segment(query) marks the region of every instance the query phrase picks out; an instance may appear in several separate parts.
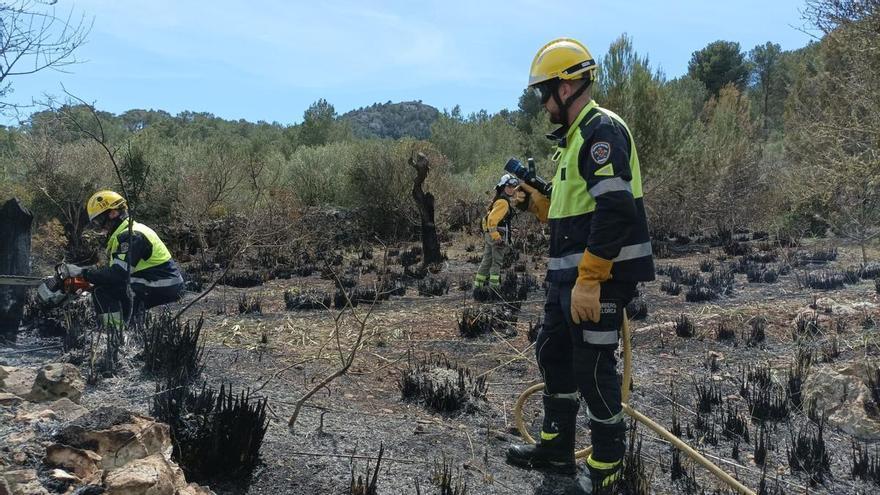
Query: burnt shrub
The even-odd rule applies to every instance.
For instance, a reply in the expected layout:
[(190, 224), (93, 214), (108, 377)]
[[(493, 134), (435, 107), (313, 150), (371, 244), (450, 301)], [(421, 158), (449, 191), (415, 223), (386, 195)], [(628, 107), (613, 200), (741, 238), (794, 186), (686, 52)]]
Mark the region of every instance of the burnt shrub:
[(765, 266), (750, 265), (746, 272), (748, 282), (753, 283), (775, 283), (778, 279), (779, 274), (774, 270)]
[(776, 262), (778, 259), (778, 253), (774, 251), (761, 251), (753, 253), (744, 256), (744, 259), (755, 263), (762, 264), (766, 264)]
[(823, 435), (824, 431), (824, 421), (820, 421), (815, 430), (808, 424), (796, 434), (790, 429), (790, 447), (787, 451), (788, 462), (792, 471), (801, 471), (808, 475), (811, 486), (821, 483), (830, 473), (830, 461)]
[(675, 282), (670, 281), (666, 281), (661, 283), (661, 291), (673, 296), (679, 295), (681, 292), (681, 285)]
[(262, 314), (262, 299), (258, 296), (251, 297), (246, 294), (240, 294), (238, 301), (238, 314)]
[(184, 384), (188, 384), (199, 377), (204, 367), (204, 343), (199, 341), (204, 321), (200, 316), (199, 320), (182, 322), (178, 319), (174, 319), (170, 313), (165, 312), (157, 316), (147, 314), (143, 323), (134, 326), (134, 333), (140, 341), (143, 349), (140, 356), (144, 364), (144, 371), (150, 376), (172, 378)]
[(838, 252), (837, 248), (830, 248), (828, 249), (819, 249), (812, 251), (800, 253), (800, 260), (804, 263), (822, 264), (837, 260)]
[(874, 280), (875, 290), (879, 295), (880, 293), (880, 278), (878, 278)]
[(537, 321), (533, 323), (531, 320), (528, 324), (528, 328), (527, 337), (529, 342), (532, 343), (536, 342), (538, 335), (542, 328), (543, 324), (543, 317), (538, 317)]
[(265, 282), (265, 278), (261, 273), (250, 270), (231, 270), (222, 277), (219, 283), (222, 285), (239, 288), (249, 288), (259, 286)]
[(723, 246), (724, 253), (730, 256), (743, 256), (748, 254), (752, 251), (749, 245), (743, 242), (731, 241)]
[(880, 452), (875, 444), (873, 455), (869, 453), (869, 449), (868, 445), (852, 440), (851, 448), (852, 456), (852, 466), (850, 472), (852, 478), (857, 479), (880, 486)]
[(475, 307), (466, 307), (463, 311), (458, 323), (460, 335), (466, 338), (473, 338), (497, 332), (504, 337), (512, 337), (516, 335), (516, 325), (518, 318), (515, 309), (505, 304), (500, 305)]
[(284, 295), (285, 309), (293, 311), (323, 309), (327, 309), (331, 307), (332, 302), (332, 296), (326, 292), (314, 290), (308, 290), (304, 291), (285, 291)]
[(485, 400), (488, 387), (484, 376), (474, 377), (468, 368), (450, 363), (446, 358), (439, 358), (433, 359), (425, 359), (414, 364), (410, 358), (407, 368), (403, 369), (398, 380), (398, 387), (401, 392), (402, 399), (422, 403), (426, 408), (438, 412), (450, 413), (460, 411), (471, 412), (479, 408)]
[(428, 277), (418, 282), (418, 292), (420, 296), (426, 296), (430, 297), (437, 296), (441, 296), (447, 294), (449, 290), (449, 283), (447, 278), (443, 277)]
[(704, 378), (701, 382), (693, 381), (695, 391), (696, 405), (697, 412), (701, 414), (708, 414), (712, 412), (714, 405), (722, 405), (722, 396), (720, 391), (716, 386), (714, 380)]
[(831, 290), (843, 288), (846, 280), (844, 274), (838, 271), (822, 270), (797, 275), (797, 280), (801, 287), (807, 287), (819, 290)]
[(719, 321), (717, 325), (715, 330), (715, 334), (716, 340), (721, 341), (732, 341), (736, 339), (736, 333), (732, 326), (729, 322), (723, 321)]
[(181, 466), (188, 480), (199, 482), (221, 479), (240, 479), (250, 473), (259, 461), (259, 452), (269, 423), (266, 413), (267, 399), (253, 400), (248, 391), (235, 395), (230, 387), (221, 385), (220, 392), (203, 385), (200, 391), (192, 391), (187, 387), (171, 382), (163, 388), (158, 385), (151, 413), (158, 419), (170, 425), (173, 441), (172, 458)]
[(687, 315), (681, 314), (675, 321), (675, 331), (677, 336), (684, 338), (692, 338), (695, 334), (695, 327), (691, 319)]
[(685, 295), (685, 300), (688, 302), (704, 302), (718, 299), (719, 295), (714, 288), (704, 283), (695, 284), (689, 288)]
[(629, 319), (634, 321), (646, 319), (649, 312), (647, 303), (642, 297), (634, 297), (626, 307), (626, 314)]
[(707, 259), (703, 260), (701, 260), (699, 264), (700, 270), (702, 272), (706, 273), (714, 271), (715, 267), (715, 265), (714, 261)]
[(473, 279), (469, 276), (463, 275), (465, 276), (460, 276), (457, 285), (458, 290), (463, 291), (467, 291), (473, 289)]
[(404, 267), (404, 275), (410, 279), (419, 280), (424, 279), (428, 275), (429, 271), (427, 266), (420, 264), (416, 265), (412, 265)]
[(866, 279), (876, 279), (880, 278), (880, 262), (870, 262), (866, 264), (862, 264), (860, 268), (860, 274), (861, 278)]
[(763, 316), (755, 316), (749, 320), (749, 334), (742, 340), (745, 340), (748, 346), (754, 346), (764, 341), (766, 337), (766, 327), (768, 323), (767, 318)]
[(359, 475), (355, 479), (355, 468), (353, 459), (351, 465), (351, 471), (349, 495), (378, 495), (378, 479), (381, 466), (382, 458), (384, 454), (384, 444), (380, 442), (380, 446), (375, 466), (371, 468), (371, 460), (368, 460), (364, 475)]

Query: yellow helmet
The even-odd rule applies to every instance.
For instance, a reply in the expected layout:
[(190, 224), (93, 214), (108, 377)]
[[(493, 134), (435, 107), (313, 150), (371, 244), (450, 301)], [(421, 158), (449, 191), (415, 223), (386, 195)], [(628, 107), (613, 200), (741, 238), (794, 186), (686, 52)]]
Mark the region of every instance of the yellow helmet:
[(126, 200), (119, 194), (113, 191), (107, 190), (103, 190), (95, 193), (88, 199), (86, 207), (89, 220), (92, 221), (101, 214), (107, 211), (126, 207)]
[(571, 38), (558, 38), (544, 45), (537, 53), (531, 65), (528, 86), (530, 87), (552, 79), (572, 80), (586, 78), (594, 80), (597, 67), (596, 62), (585, 45)]

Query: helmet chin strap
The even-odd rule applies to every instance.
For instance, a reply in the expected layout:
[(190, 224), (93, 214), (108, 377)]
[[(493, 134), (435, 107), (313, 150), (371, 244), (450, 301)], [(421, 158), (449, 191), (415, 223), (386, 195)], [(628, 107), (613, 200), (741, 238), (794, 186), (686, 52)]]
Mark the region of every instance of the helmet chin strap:
[(593, 81), (589, 80), (583, 84), (571, 95), (563, 102), (557, 91), (561, 85), (558, 79), (556, 85), (552, 93), (553, 98), (559, 109), (565, 122), (566, 128), (572, 124), (567, 120), (569, 119), (568, 112), (571, 105), (576, 99), (582, 95), (585, 90), (591, 86), (592, 82)]

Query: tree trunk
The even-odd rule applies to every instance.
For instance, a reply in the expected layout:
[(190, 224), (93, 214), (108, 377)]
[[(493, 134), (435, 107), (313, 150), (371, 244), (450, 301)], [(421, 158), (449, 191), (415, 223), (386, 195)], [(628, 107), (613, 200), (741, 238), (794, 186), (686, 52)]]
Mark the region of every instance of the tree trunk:
[[(30, 275), (31, 230), (33, 216), (17, 199), (10, 199), (0, 209), (0, 274), (7, 275)], [(20, 325), (26, 298), (26, 287), (0, 286), (0, 337), (10, 337), (14, 338)]]
[(423, 260), (424, 264), (433, 263), (438, 263), (442, 261), (439, 242), (434, 221), (434, 198), (432, 194), (423, 192), (423, 184), (429, 171), (429, 163), (427, 157), (419, 152), (415, 158), (411, 157), (408, 162), (417, 172), (412, 189), (412, 195), (417, 205), (420, 214), (421, 228), (421, 237), (423, 249)]

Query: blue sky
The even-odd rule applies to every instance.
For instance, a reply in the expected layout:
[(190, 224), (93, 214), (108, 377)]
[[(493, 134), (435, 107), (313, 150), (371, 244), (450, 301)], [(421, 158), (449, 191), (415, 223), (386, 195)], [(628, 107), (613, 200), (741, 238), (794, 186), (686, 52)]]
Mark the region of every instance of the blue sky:
[(132, 108), (163, 109), (173, 114), (183, 110), (206, 111), (225, 118), (273, 121), (289, 124), (301, 121), (304, 110), (317, 98), (326, 98), (340, 113), (376, 102), (418, 100), (442, 109), (459, 104), (465, 112), (516, 107), (534, 53), (542, 44), (557, 36), (572, 36), (586, 43), (597, 57), (603, 55), (612, 41), (625, 32), (632, 37), (636, 48), (671, 78), (685, 73), (692, 52), (719, 38), (739, 42), (745, 51), (770, 39), (789, 50), (806, 45), (810, 37), (798, 30), (803, 0), (727, 1), (622, 1), (555, 2), (534, 0), (478, 1), (420, 1), (180, 0), (60, 0), (59, 9), (74, 8), (95, 18), (87, 43), (76, 54), (83, 63), (66, 68), (69, 73), (47, 71), (14, 79), (10, 102), (22, 103), (61, 93), (61, 85), (100, 109), (118, 113)]

